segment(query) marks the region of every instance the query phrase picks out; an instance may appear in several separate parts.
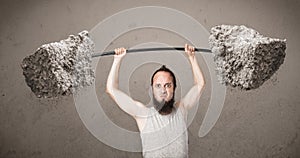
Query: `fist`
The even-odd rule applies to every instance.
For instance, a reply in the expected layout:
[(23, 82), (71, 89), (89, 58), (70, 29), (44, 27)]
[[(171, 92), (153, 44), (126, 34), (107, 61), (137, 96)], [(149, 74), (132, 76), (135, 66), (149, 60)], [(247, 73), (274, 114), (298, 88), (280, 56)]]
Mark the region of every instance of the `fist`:
[(187, 44), (185, 44), (185, 51), (189, 58), (190, 57), (194, 57), (195, 53), (195, 48), (194, 47)]
[(114, 50), (115, 52), (115, 53), (114, 57), (117, 58), (123, 58), (126, 54), (126, 49), (123, 47), (119, 48), (118, 48)]

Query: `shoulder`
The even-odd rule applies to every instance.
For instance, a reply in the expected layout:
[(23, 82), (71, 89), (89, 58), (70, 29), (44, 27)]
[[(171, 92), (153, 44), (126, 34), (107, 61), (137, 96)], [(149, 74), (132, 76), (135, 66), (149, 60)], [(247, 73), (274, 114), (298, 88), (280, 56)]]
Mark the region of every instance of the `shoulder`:
[(135, 101), (135, 103), (137, 107), (135, 111), (136, 111), (135, 118), (147, 117), (147, 116), (149, 113), (150, 108), (148, 107), (144, 104), (138, 101)]
[(175, 103), (175, 107), (176, 109), (181, 111), (184, 115), (187, 115), (188, 111), (185, 107), (182, 101), (177, 102)]
[(142, 132), (145, 126), (148, 119), (149, 115), (151, 115), (151, 112), (152, 108), (145, 105), (139, 102), (136, 103), (136, 104), (141, 107), (143, 107), (144, 111), (143, 109), (144, 112), (138, 114), (140, 115), (135, 115), (134, 118), (137, 124), (139, 131)]

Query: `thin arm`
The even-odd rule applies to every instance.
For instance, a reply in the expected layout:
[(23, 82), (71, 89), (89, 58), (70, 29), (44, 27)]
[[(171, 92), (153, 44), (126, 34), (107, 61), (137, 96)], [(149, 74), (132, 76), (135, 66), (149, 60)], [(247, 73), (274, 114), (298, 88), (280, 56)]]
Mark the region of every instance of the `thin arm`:
[(199, 66), (194, 53), (193, 49), (194, 48), (187, 45), (186, 44), (187, 49), (186, 53), (187, 53), (189, 61), (191, 65), (194, 78), (194, 85), (184, 97), (182, 100), (182, 102), (183, 106), (187, 109), (189, 109), (194, 106), (198, 103), (203, 90), (205, 85), (205, 82), (203, 74)]
[(124, 54), (121, 54), (115, 55), (114, 59), (110, 72), (108, 76), (107, 83), (106, 91), (122, 110), (124, 111), (135, 118), (139, 116), (140, 117), (146, 116), (147, 114), (147, 110), (145, 106), (141, 103), (134, 100), (125, 93), (120, 90), (119, 89), (119, 82), (118, 80), (119, 70), (122, 58), (125, 56), (126, 52), (126, 49)]

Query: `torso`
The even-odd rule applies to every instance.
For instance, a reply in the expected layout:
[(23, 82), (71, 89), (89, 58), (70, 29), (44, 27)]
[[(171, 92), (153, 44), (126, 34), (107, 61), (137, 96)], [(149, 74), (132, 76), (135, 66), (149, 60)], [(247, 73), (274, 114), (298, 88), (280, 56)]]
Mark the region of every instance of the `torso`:
[(149, 113), (148, 117), (144, 118), (135, 118), (139, 128), (142, 141), (143, 149), (143, 153), (144, 157), (187, 157), (188, 148), (187, 143), (187, 137), (186, 124), (187, 116), (185, 111), (177, 106), (176, 107), (171, 114), (165, 115), (160, 115), (153, 107), (149, 108)]

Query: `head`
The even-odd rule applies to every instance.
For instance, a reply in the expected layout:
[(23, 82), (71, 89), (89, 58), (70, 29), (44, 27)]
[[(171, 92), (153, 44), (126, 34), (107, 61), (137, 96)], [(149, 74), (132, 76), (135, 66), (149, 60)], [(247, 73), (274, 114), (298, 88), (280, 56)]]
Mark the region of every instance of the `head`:
[(162, 114), (167, 114), (171, 112), (173, 108), (175, 91), (176, 87), (176, 79), (174, 73), (164, 65), (153, 73), (151, 80), (151, 84), (153, 95), (153, 102), (156, 109)]

